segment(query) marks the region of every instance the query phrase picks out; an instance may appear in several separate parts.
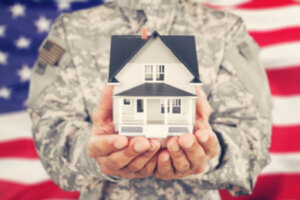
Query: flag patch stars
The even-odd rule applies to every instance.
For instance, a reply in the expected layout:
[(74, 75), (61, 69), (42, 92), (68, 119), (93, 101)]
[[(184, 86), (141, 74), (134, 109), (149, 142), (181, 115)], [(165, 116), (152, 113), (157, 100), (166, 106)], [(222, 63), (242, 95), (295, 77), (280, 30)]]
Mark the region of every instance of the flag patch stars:
[(40, 51), (39, 57), (39, 61), (40, 61), (43, 63), (48, 64), (53, 66), (56, 65), (61, 58), (65, 51), (65, 50), (55, 43), (49, 40), (47, 40), (43, 46)]
[(15, 44), (18, 49), (28, 49), (31, 43), (31, 40), (28, 38), (22, 36), (20, 37), (15, 42)]
[(51, 20), (44, 17), (45, 16), (40, 16), (42, 17), (39, 17), (39, 19), (35, 21), (35, 25), (37, 28), (38, 29), (38, 33), (49, 32), (51, 25)]

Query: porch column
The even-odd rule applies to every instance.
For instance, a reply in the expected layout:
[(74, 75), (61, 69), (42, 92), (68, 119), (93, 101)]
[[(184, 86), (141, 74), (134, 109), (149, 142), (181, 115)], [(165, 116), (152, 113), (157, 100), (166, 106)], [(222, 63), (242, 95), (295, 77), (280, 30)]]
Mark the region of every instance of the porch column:
[(143, 98), (144, 108), (144, 124), (147, 124), (147, 99), (145, 98)]
[(164, 100), (164, 124), (168, 124), (168, 118), (167, 107), (167, 103), (168, 99), (166, 97)]
[(118, 115), (119, 119), (119, 132), (121, 132), (121, 128), (122, 120), (123, 120), (122, 117), (122, 108), (123, 98), (119, 97), (121, 98), (118, 98), (119, 103), (118, 101), (119, 105), (118, 103), (119, 109), (118, 108), (119, 112), (119, 117)]
[(189, 113), (190, 113), (189, 117), (190, 117), (188, 121), (190, 125), (191, 124), (192, 124), (193, 119), (193, 115), (192, 104), (192, 99), (189, 99)]

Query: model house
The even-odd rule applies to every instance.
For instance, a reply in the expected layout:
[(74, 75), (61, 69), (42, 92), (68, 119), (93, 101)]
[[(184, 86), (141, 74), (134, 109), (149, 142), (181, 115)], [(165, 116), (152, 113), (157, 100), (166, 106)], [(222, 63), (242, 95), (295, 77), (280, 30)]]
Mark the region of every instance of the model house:
[(150, 138), (163, 138), (169, 136), (176, 136), (185, 133), (192, 133), (195, 120), (195, 101), (197, 97), (195, 94), (195, 85), (201, 84), (199, 77), (198, 66), (194, 36), (164, 36), (155, 31), (148, 37), (144, 29), (142, 36), (134, 35), (113, 35), (111, 38), (111, 48), (108, 84), (114, 85), (113, 108), (113, 119), (116, 131), (121, 135), (134, 136), (144, 136)]

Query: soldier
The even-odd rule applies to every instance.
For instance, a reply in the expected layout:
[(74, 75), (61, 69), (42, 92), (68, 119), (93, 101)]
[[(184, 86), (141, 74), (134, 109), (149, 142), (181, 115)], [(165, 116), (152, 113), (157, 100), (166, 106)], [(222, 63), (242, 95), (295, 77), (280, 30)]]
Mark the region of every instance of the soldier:
[[(232, 195), (250, 194), (253, 189), (258, 175), (270, 161), (269, 153), (271, 126), (271, 109), (270, 94), (264, 70), (259, 58), (259, 48), (249, 35), (241, 18), (229, 13), (212, 9), (190, 0), (115, 0), (94, 8), (61, 15), (55, 22), (48, 37), (40, 48), (40, 55), (34, 66), (31, 81), (28, 108), (33, 124), (33, 136), (36, 148), (43, 165), (55, 183), (65, 190), (79, 190), (81, 194), (80, 199), (219, 199), (217, 189), (228, 189)], [(162, 149), (160, 143), (154, 139), (149, 140), (142, 137), (129, 138), (115, 134), (113, 129), (111, 112), (112, 106), (112, 88), (105, 85), (107, 75), (110, 47), (110, 36), (123, 34), (132, 35), (140, 34), (141, 27), (146, 27), (149, 32), (156, 30), (162, 35), (195, 35), (200, 76), (203, 86), (197, 89), (198, 98), (197, 105), (197, 120), (194, 134), (185, 134), (178, 138), (174, 137), (167, 141), (167, 148)]]

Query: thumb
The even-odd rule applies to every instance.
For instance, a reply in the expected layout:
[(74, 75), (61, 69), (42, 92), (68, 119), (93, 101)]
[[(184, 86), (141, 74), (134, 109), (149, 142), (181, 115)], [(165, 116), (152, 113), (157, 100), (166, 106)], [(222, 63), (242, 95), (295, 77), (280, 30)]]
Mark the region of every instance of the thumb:
[(93, 113), (93, 122), (105, 121), (112, 118), (112, 114), (113, 100), (112, 98), (113, 94), (113, 86), (109, 86), (105, 85), (103, 88), (101, 97), (99, 101), (98, 105), (95, 109)]
[(200, 86), (195, 86), (196, 92), (196, 94), (198, 97), (196, 101), (196, 108), (197, 114), (201, 116), (204, 120), (208, 120), (212, 111), (212, 109), (208, 101), (205, 93), (198, 87)]

